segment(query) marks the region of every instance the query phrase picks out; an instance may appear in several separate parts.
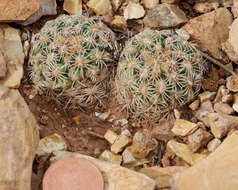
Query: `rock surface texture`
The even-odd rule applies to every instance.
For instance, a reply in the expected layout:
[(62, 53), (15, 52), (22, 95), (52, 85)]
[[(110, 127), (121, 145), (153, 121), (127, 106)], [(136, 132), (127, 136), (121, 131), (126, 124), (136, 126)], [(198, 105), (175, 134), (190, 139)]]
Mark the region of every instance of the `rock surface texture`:
[(56, 151), (58, 152), (54, 152), (55, 157), (53, 157), (52, 161), (55, 161), (61, 159), (65, 157), (71, 156), (85, 159), (93, 163), (102, 173), (104, 177), (104, 181), (105, 185), (104, 190), (154, 190), (155, 186), (155, 182), (151, 179), (143, 174), (138, 173), (123, 167), (118, 166), (118, 165), (103, 161), (84, 155), (78, 153), (74, 153), (63, 151)]
[(30, 190), (31, 185), (32, 165), (33, 160), (35, 155), (35, 149), (38, 143), (39, 137), (38, 127), (35, 119), (34, 118), (27, 105), (17, 90), (7, 88), (0, 85), (0, 153), (1, 157), (0, 166), (0, 189), (5, 190)]

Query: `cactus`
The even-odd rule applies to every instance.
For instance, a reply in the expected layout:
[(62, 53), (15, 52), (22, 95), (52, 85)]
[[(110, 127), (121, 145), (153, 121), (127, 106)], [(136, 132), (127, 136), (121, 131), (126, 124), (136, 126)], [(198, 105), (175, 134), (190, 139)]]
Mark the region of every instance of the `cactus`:
[(149, 117), (157, 117), (164, 113), (168, 113), (171, 109), (176, 108), (187, 103), (195, 97), (201, 88), (201, 81), (204, 69), (204, 63), (201, 56), (193, 44), (185, 40), (174, 32), (169, 30), (157, 31), (147, 29), (138, 34), (128, 41), (121, 55), (117, 70), (116, 80), (116, 90), (118, 102), (124, 105), (125, 108), (136, 115), (149, 115)]
[(69, 16), (65, 15), (61, 15), (55, 20), (47, 22), (40, 32), (33, 37), (33, 46), (30, 57), (31, 73), (31, 77), (35, 85), (36, 89), (45, 92), (52, 92), (55, 98), (66, 105), (74, 105), (84, 107), (90, 107), (102, 102), (106, 95), (107, 87), (107, 79), (109, 75), (109, 66), (112, 65), (112, 52), (115, 46), (115, 35), (109, 28), (95, 18), (90, 18), (78, 15)]

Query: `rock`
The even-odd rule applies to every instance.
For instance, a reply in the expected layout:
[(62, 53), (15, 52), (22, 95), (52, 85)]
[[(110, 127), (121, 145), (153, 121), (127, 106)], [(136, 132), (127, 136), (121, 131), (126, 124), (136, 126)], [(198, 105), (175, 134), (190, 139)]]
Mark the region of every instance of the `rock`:
[(156, 186), (158, 189), (161, 188), (172, 188), (171, 183), (173, 176), (174, 176), (178, 173), (183, 171), (187, 169), (187, 168), (183, 166), (179, 166), (163, 167), (165, 168), (154, 166), (156, 167), (144, 168), (138, 171), (140, 172), (155, 180), (156, 184)]
[(195, 113), (195, 117), (199, 120), (203, 122), (206, 126), (209, 126), (208, 115), (210, 113), (214, 113), (213, 107), (211, 101), (207, 101), (203, 102), (199, 108)]
[(182, 172), (177, 174), (177, 175), (174, 179), (174, 185), (177, 190), (200, 190), (204, 189), (215, 190), (233, 190), (237, 189), (237, 183), (238, 179), (237, 175), (238, 165), (237, 161), (238, 153), (238, 132), (236, 131), (231, 135), (226, 138), (220, 146), (205, 159), (204, 159), (192, 167)]
[(167, 4), (164, 3), (157, 6), (153, 9), (149, 10), (147, 14), (144, 19), (144, 22), (145, 26), (153, 28), (159, 27), (163, 28), (174, 27), (184, 23), (187, 22), (188, 19), (187, 19), (185, 14), (177, 5)]
[(126, 119), (119, 119), (121, 120), (116, 120), (115, 123), (115, 125), (122, 126), (122, 127), (126, 125), (127, 123), (128, 125), (128, 120)]
[(112, 24), (112, 26), (123, 31), (126, 31), (127, 27), (127, 24), (125, 19), (124, 18), (124, 17), (116, 15), (115, 15), (113, 20), (111, 24)]
[(82, 14), (82, 0), (64, 0), (63, 9), (69, 13), (70, 14)]
[(118, 135), (114, 132), (112, 130), (108, 129), (104, 136), (105, 139), (111, 144), (113, 144), (116, 140), (118, 137)]
[(131, 147), (127, 147), (123, 152), (122, 154), (123, 160), (123, 165), (126, 165), (135, 164), (137, 160), (135, 159), (131, 152)]
[(140, 159), (144, 158), (153, 150), (157, 147), (157, 141), (155, 139), (151, 139), (151, 137), (146, 133), (144, 133), (139, 131), (137, 132), (136, 132), (133, 138), (132, 146), (131, 147), (131, 151), (132, 155), (136, 158), (140, 158)]
[(110, 0), (89, 0), (87, 4), (87, 6), (93, 10), (97, 15), (105, 15), (109, 14), (112, 10), (112, 6)]
[(238, 73), (237, 75), (233, 75), (227, 78), (226, 81), (227, 79), (226, 86), (230, 91), (234, 92), (238, 92)]
[(198, 100), (196, 100), (190, 104), (189, 107), (190, 109), (194, 111), (198, 109), (200, 101)]
[(181, 115), (181, 113), (178, 109), (174, 109), (174, 115), (176, 119), (180, 119)]
[(115, 141), (112, 145), (111, 147), (111, 151), (116, 154), (120, 152), (129, 144), (130, 144), (131, 140), (128, 136), (124, 135), (120, 135)]
[(12, 88), (18, 88), (20, 85), (21, 80), (23, 76), (23, 70), (24, 56), (23, 49), (21, 41), (20, 32), (20, 30), (18, 30), (6, 25), (0, 25), (0, 50), (4, 56), (4, 58), (7, 64), (7, 75), (4, 80), (0, 82), (0, 84), (2, 84), (7, 87)]
[(216, 148), (221, 144), (221, 140), (216, 138), (212, 140), (208, 143), (207, 148), (209, 149), (207, 150), (211, 152), (215, 151)]
[(96, 112), (95, 111), (95, 116), (102, 120), (106, 120), (109, 116), (109, 112), (100, 113)]
[(149, 9), (153, 9), (155, 6), (159, 4), (159, 0), (142, 0), (143, 4), (144, 4), (145, 8)]
[(229, 90), (223, 85), (221, 85), (218, 90), (217, 93), (216, 97), (214, 101), (216, 103), (220, 102), (225, 103), (229, 103), (227, 102), (222, 102), (222, 98), (225, 96), (229, 95)]
[(215, 0), (209, 0), (205, 2), (204, 1), (200, 2), (197, 2), (194, 6), (193, 8), (196, 12), (201, 13), (206, 13), (218, 8), (219, 6), (219, 2)]
[(31, 182), (31, 190), (39, 190), (41, 182), (41, 178), (34, 173), (32, 173)]
[(56, 15), (57, 13), (57, 9), (56, 11), (57, 5), (56, 0), (41, 0), (41, 6), (39, 10), (32, 15), (25, 21), (21, 24), (25, 26), (31, 24), (32, 24), (36, 22), (38, 20), (43, 16), (50, 15)]
[(122, 129), (121, 135), (125, 135), (129, 137), (131, 137), (132, 136), (130, 131), (128, 129), (124, 129), (123, 131)]
[(215, 97), (215, 93), (207, 91), (206, 91), (202, 93), (197, 96), (201, 99), (200, 100), (201, 103), (206, 101), (209, 100), (213, 100)]
[(77, 157), (85, 159), (93, 163), (103, 174), (105, 184), (104, 189), (105, 190), (154, 190), (155, 186), (155, 182), (151, 179), (143, 174), (139, 173), (136, 172), (109, 162), (102, 161), (88, 156), (77, 153), (73, 153), (62, 151), (56, 151), (58, 152), (54, 152), (55, 157), (52, 158), (51, 161), (55, 161), (69, 156)]
[(198, 128), (198, 125), (194, 123), (190, 122), (186, 120), (180, 119), (176, 119), (175, 124), (174, 122), (174, 127), (172, 128), (172, 132), (176, 135), (181, 136), (185, 136), (194, 131)]
[(122, 4), (122, 0), (113, 0), (111, 1), (113, 8), (114, 9), (112, 10), (117, 11), (121, 4)]
[(124, 10), (124, 14), (123, 12), (125, 20), (132, 19), (136, 19), (141, 18), (145, 15), (145, 11), (143, 7), (143, 5), (142, 7), (139, 3), (135, 3), (130, 1), (126, 8)]
[(234, 102), (232, 106), (233, 109), (237, 112), (238, 112), (238, 93), (234, 94)]
[(6, 62), (2, 53), (0, 49), (0, 80), (4, 78), (5, 78), (5, 77), (7, 73), (7, 69)]
[(229, 41), (233, 48), (236, 53), (238, 53), (238, 18), (236, 18), (233, 22), (230, 29), (229, 36)]
[(18, 91), (13, 89), (9, 89), (1, 85), (0, 86), (0, 141), (0, 153), (1, 157), (0, 168), (0, 189), (7, 190), (13, 189), (18, 190), (31, 190), (31, 177), (33, 160), (35, 156), (35, 150), (39, 140), (39, 135), (38, 126), (36, 120)]
[(222, 50), (226, 53), (230, 60), (236, 63), (237, 65), (238, 63), (238, 53), (235, 52), (232, 46), (229, 41), (226, 41), (226, 42), (222, 44)]
[(179, 0), (161, 0), (161, 3), (166, 3), (170, 4), (179, 3), (181, 1)]
[(229, 115), (235, 112), (233, 108), (228, 104), (224, 103), (216, 103), (214, 106), (214, 110), (218, 113), (228, 114)]
[(41, 0), (17, 0), (19, 1), (13, 0), (1, 0), (0, 3), (0, 22), (4, 22), (23, 21), (30, 17), (33, 14), (39, 10), (41, 5)]
[(207, 49), (212, 56), (217, 59), (222, 59), (225, 57), (220, 49), (222, 43), (223, 43), (228, 39), (229, 35), (229, 26), (231, 25), (232, 21), (232, 16), (230, 12), (225, 8), (218, 8), (217, 10), (202, 15), (189, 20), (189, 22), (182, 28), (184, 29), (190, 34), (192, 39), (193, 39), (203, 48)]
[(202, 128), (200, 128), (197, 130), (192, 134), (188, 136), (188, 145), (190, 149), (192, 152), (196, 152), (197, 150), (205, 145), (212, 139), (212, 135), (204, 129)]
[(53, 135), (42, 138), (39, 143), (36, 151), (36, 155), (40, 156), (44, 156), (53, 152), (54, 151), (65, 150), (67, 149), (67, 145), (63, 138), (59, 135), (57, 134), (53, 134)]
[(231, 128), (236, 127), (238, 126), (238, 117), (226, 115), (226, 114), (225, 114), (212, 113), (208, 114), (208, 119), (212, 134), (214, 135), (214, 137), (219, 139), (225, 136)]
[(116, 164), (120, 165), (122, 161), (122, 156), (117, 154), (114, 154), (108, 150), (106, 150), (100, 155), (99, 159), (102, 160), (110, 162)]
[(234, 17), (237, 18), (238, 16), (238, 0), (233, 0), (232, 12)]

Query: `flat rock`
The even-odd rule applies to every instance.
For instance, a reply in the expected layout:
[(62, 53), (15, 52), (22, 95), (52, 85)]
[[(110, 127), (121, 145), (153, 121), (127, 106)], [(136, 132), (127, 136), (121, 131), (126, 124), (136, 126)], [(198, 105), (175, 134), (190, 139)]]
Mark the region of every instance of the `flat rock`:
[(136, 19), (141, 18), (145, 15), (145, 11), (143, 7), (143, 6), (138, 3), (135, 3), (130, 1), (126, 8), (124, 10), (124, 17), (126, 20), (131, 19)]
[(237, 65), (238, 63), (238, 53), (235, 52), (233, 47), (228, 40), (226, 42), (222, 44), (222, 50), (226, 53), (230, 60), (236, 63)]
[(236, 18), (233, 22), (231, 26), (231, 28), (229, 34), (229, 41), (233, 48), (236, 53), (238, 53), (238, 18)]
[(153, 9), (155, 6), (159, 4), (159, 0), (142, 0), (143, 4), (144, 4), (145, 8), (149, 9)]
[(36, 120), (18, 91), (14, 89), (10, 89), (0, 85), (0, 139), (0, 153), (1, 157), (0, 168), (0, 189), (5, 190), (31, 190), (31, 180), (32, 166), (33, 160), (35, 156), (35, 150), (39, 140), (39, 135), (38, 126)]
[(41, 0), (41, 6), (39, 10), (32, 15), (25, 21), (22, 23), (21, 24), (25, 26), (31, 24), (35, 23), (38, 20), (43, 16), (50, 15), (56, 15), (57, 13), (57, 9), (56, 11), (57, 5), (56, 0)]
[(0, 3), (0, 22), (2, 21), (6, 22), (19, 21), (24, 21), (40, 9), (41, 5), (41, 0), (1, 0)]
[(190, 133), (198, 128), (198, 125), (195, 123), (193, 123), (189, 121), (181, 119), (176, 119), (174, 126), (172, 129), (172, 131), (175, 135), (184, 136), (188, 135)]
[(7, 68), (5, 59), (0, 49), (0, 81), (2, 79), (6, 76), (7, 72)]
[(195, 113), (195, 117), (199, 120), (203, 122), (206, 126), (209, 126), (208, 115), (210, 113), (214, 113), (213, 105), (212, 105), (211, 101), (208, 100), (208, 101), (203, 102), (199, 108)]
[(206, 158), (202, 160), (198, 163), (192, 167), (180, 173), (178, 173), (174, 179), (174, 185), (177, 190), (200, 190), (204, 189), (211, 190), (236, 190), (237, 186), (238, 176), (237, 177), (238, 165), (237, 159), (238, 155), (238, 132), (236, 131), (226, 138), (220, 146), (212, 153)]
[(184, 12), (176, 5), (163, 3), (157, 6), (153, 9), (149, 10), (147, 14), (144, 19), (144, 22), (145, 26), (153, 28), (158, 27), (164, 28), (173, 27), (184, 23), (188, 21), (188, 20)]
[(63, 9), (69, 13), (70, 14), (82, 14), (82, 0), (64, 0)]
[(123, 151), (124, 148), (129, 144), (130, 144), (131, 140), (128, 136), (124, 135), (120, 135), (115, 141), (112, 145), (111, 147), (111, 151), (116, 154), (122, 151)]
[(71, 156), (85, 159), (93, 163), (103, 174), (105, 185), (104, 190), (154, 190), (155, 186), (155, 181), (145, 175), (114, 164), (100, 160), (94, 158), (89, 156), (83, 155), (78, 153), (74, 153), (63, 151), (58, 151), (53, 153), (55, 155), (51, 160), (51, 161), (55, 161), (61, 159), (65, 157)]
[(229, 115), (235, 112), (235, 111), (229, 104), (225, 103), (215, 103), (214, 106), (214, 110), (218, 113), (228, 114)]
[(217, 59), (221, 59), (225, 58), (223, 53), (220, 49), (222, 43), (223, 43), (228, 39), (229, 35), (229, 26), (231, 25), (232, 21), (232, 15), (227, 8), (219, 8), (214, 11), (210, 12), (194, 18), (190, 20), (189, 21), (183, 28), (184, 29), (190, 34), (192, 39), (196, 41), (202, 48), (207, 49), (212, 56)]
[(15, 29), (7, 25), (0, 25), (0, 50), (3, 54), (5, 60), (7, 64), (7, 68), (8, 72), (7, 75), (4, 80), (0, 82), (0, 84), (2, 84), (7, 87), (12, 88), (18, 88), (20, 85), (21, 80), (23, 76), (23, 71), (24, 55), (20, 34), (20, 30)]
[(112, 11), (112, 6), (110, 0), (89, 0), (87, 4), (87, 6), (93, 10), (97, 15), (106, 15)]
[(110, 162), (116, 164), (120, 165), (122, 161), (122, 156), (118, 154), (114, 154), (108, 150), (106, 150), (100, 155), (99, 159)]

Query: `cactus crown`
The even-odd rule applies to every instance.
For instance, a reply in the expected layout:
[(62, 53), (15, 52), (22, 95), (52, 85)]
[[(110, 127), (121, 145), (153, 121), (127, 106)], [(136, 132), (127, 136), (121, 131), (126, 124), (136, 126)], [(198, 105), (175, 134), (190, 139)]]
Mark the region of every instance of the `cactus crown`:
[(61, 101), (66, 101), (72, 105), (87, 106), (95, 106), (96, 103), (101, 102), (102, 99), (106, 94), (105, 80), (108, 76), (108, 66), (112, 61), (111, 56), (111, 52), (114, 48), (115, 38), (114, 34), (107, 26), (93, 18), (77, 15), (70, 16), (62, 15), (55, 20), (47, 22), (40, 32), (33, 37), (33, 46), (30, 57), (31, 71), (31, 76), (36, 88), (44, 91), (49, 90), (54, 93), (56, 98)]
[(199, 54), (194, 45), (179, 37), (175, 32), (167, 30), (161, 31), (157, 31), (146, 29), (146, 30), (133, 37), (126, 45), (121, 55), (117, 71), (116, 82), (116, 89), (119, 103), (122, 103), (131, 112), (138, 114), (146, 114), (157, 116), (171, 109), (182, 105), (193, 99), (197, 94), (201, 87), (201, 83), (202, 75), (204, 70), (202, 57)]

